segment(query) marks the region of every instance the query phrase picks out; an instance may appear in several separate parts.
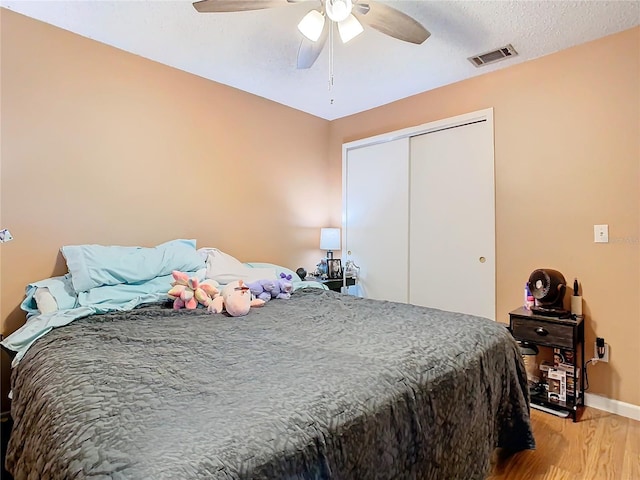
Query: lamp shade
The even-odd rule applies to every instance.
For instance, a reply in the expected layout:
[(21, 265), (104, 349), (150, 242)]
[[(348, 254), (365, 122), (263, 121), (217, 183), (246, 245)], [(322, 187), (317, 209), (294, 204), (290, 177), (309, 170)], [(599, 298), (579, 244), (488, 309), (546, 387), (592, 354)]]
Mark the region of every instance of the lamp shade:
[(363, 27), (353, 14), (350, 14), (347, 18), (338, 24), (338, 29), (342, 42), (346, 43), (358, 35), (363, 32)]
[(318, 10), (310, 10), (303, 18), (298, 25), (298, 28), (301, 33), (310, 40), (314, 42), (318, 40), (324, 28), (325, 18)]
[(329, 251), (338, 250), (340, 249), (340, 228), (321, 228), (320, 245), (320, 249)]

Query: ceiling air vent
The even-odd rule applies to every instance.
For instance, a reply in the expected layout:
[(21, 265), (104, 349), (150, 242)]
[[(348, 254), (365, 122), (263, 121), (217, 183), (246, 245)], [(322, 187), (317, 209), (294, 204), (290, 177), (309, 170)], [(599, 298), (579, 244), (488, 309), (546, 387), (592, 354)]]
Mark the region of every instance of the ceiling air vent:
[(477, 67), (483, 66), (489, 64), (514, 56), (519, 55), (515, 50), (511, 44), (509, 44), (496, 50), (491, 51), (475, 56), (467, 58), (469, 61)]

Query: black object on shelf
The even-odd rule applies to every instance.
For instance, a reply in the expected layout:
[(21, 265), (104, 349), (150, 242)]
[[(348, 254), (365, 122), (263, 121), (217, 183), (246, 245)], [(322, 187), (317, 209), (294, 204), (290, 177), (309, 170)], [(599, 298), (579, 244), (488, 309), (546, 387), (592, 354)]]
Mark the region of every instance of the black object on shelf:
[(307, 272), (303, 267), (299, 267), (296, 271), (296, 273), (300, 278), (301, 280), (305, 280), (306, 276), (307, 276)]
[(356, 282), (354, 278), (350, 277), (346, 277), (343, 283), (343, 278), (333, 279), (315, 280), (327, 286), (331, 290), (336, 292), (340, 292), (342, 287), (345, 282), (347, 286), (355, 285)]

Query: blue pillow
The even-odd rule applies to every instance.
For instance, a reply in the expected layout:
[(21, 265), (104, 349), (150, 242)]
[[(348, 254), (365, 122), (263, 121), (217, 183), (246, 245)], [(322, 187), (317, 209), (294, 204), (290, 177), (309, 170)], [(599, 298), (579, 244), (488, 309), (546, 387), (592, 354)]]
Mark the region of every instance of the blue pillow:
[(74, 290), (78, 292), (84, 292), (103, 285), (114, 285), (126, 283), (136, 283), (171, 274), (173, 270), (186, 271), (196, 271), (205, 267), (205, 263), (196, 250), (196, 240), (180, 240), (167, 242), (152, 248), (115, 246), (89, 245), (65, 246), (61, 248), (62, 253), (66, 260)]
[[(161, 276), (140, 283), (132, 284), (104, 285), (78, 294), (78, 306), (95, 307), (101, 311), (122, 310), (130, 310), (136, 306), (144, 303), (159, 302), (168, 299), (167, 293), (171, 287), (174, 279), (170, 273), (169, 275)], [(200, 281), (204, 280), (206, 270), (203, 268), (198, 271), (190, 272), (185, 272), (189, 278), (193, 277), (197, 277)]]

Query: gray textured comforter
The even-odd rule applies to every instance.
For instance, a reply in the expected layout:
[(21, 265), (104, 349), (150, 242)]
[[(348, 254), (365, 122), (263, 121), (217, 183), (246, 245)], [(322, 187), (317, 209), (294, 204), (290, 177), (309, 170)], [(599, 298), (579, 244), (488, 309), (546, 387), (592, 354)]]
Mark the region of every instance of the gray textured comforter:
[(517, 346), (503, 325), (476, 317), (395, 303), (367, 300), (314, 289), (297, 291), (290, 300), (275, 300), (241, 318), (207, 314), (205, 310), (175, 311), (156, 304), (127, 312), (92, 316), (52, 331), (33, 345), (12, 374), (14, 428), (6, 464), (16, 479), (126, 478), (131, 479), (409, 479), (469, 480), (486, 478), (493, 449), (498, 446), (516, 450), (534, 447), (529, 419), (526, 378)]

